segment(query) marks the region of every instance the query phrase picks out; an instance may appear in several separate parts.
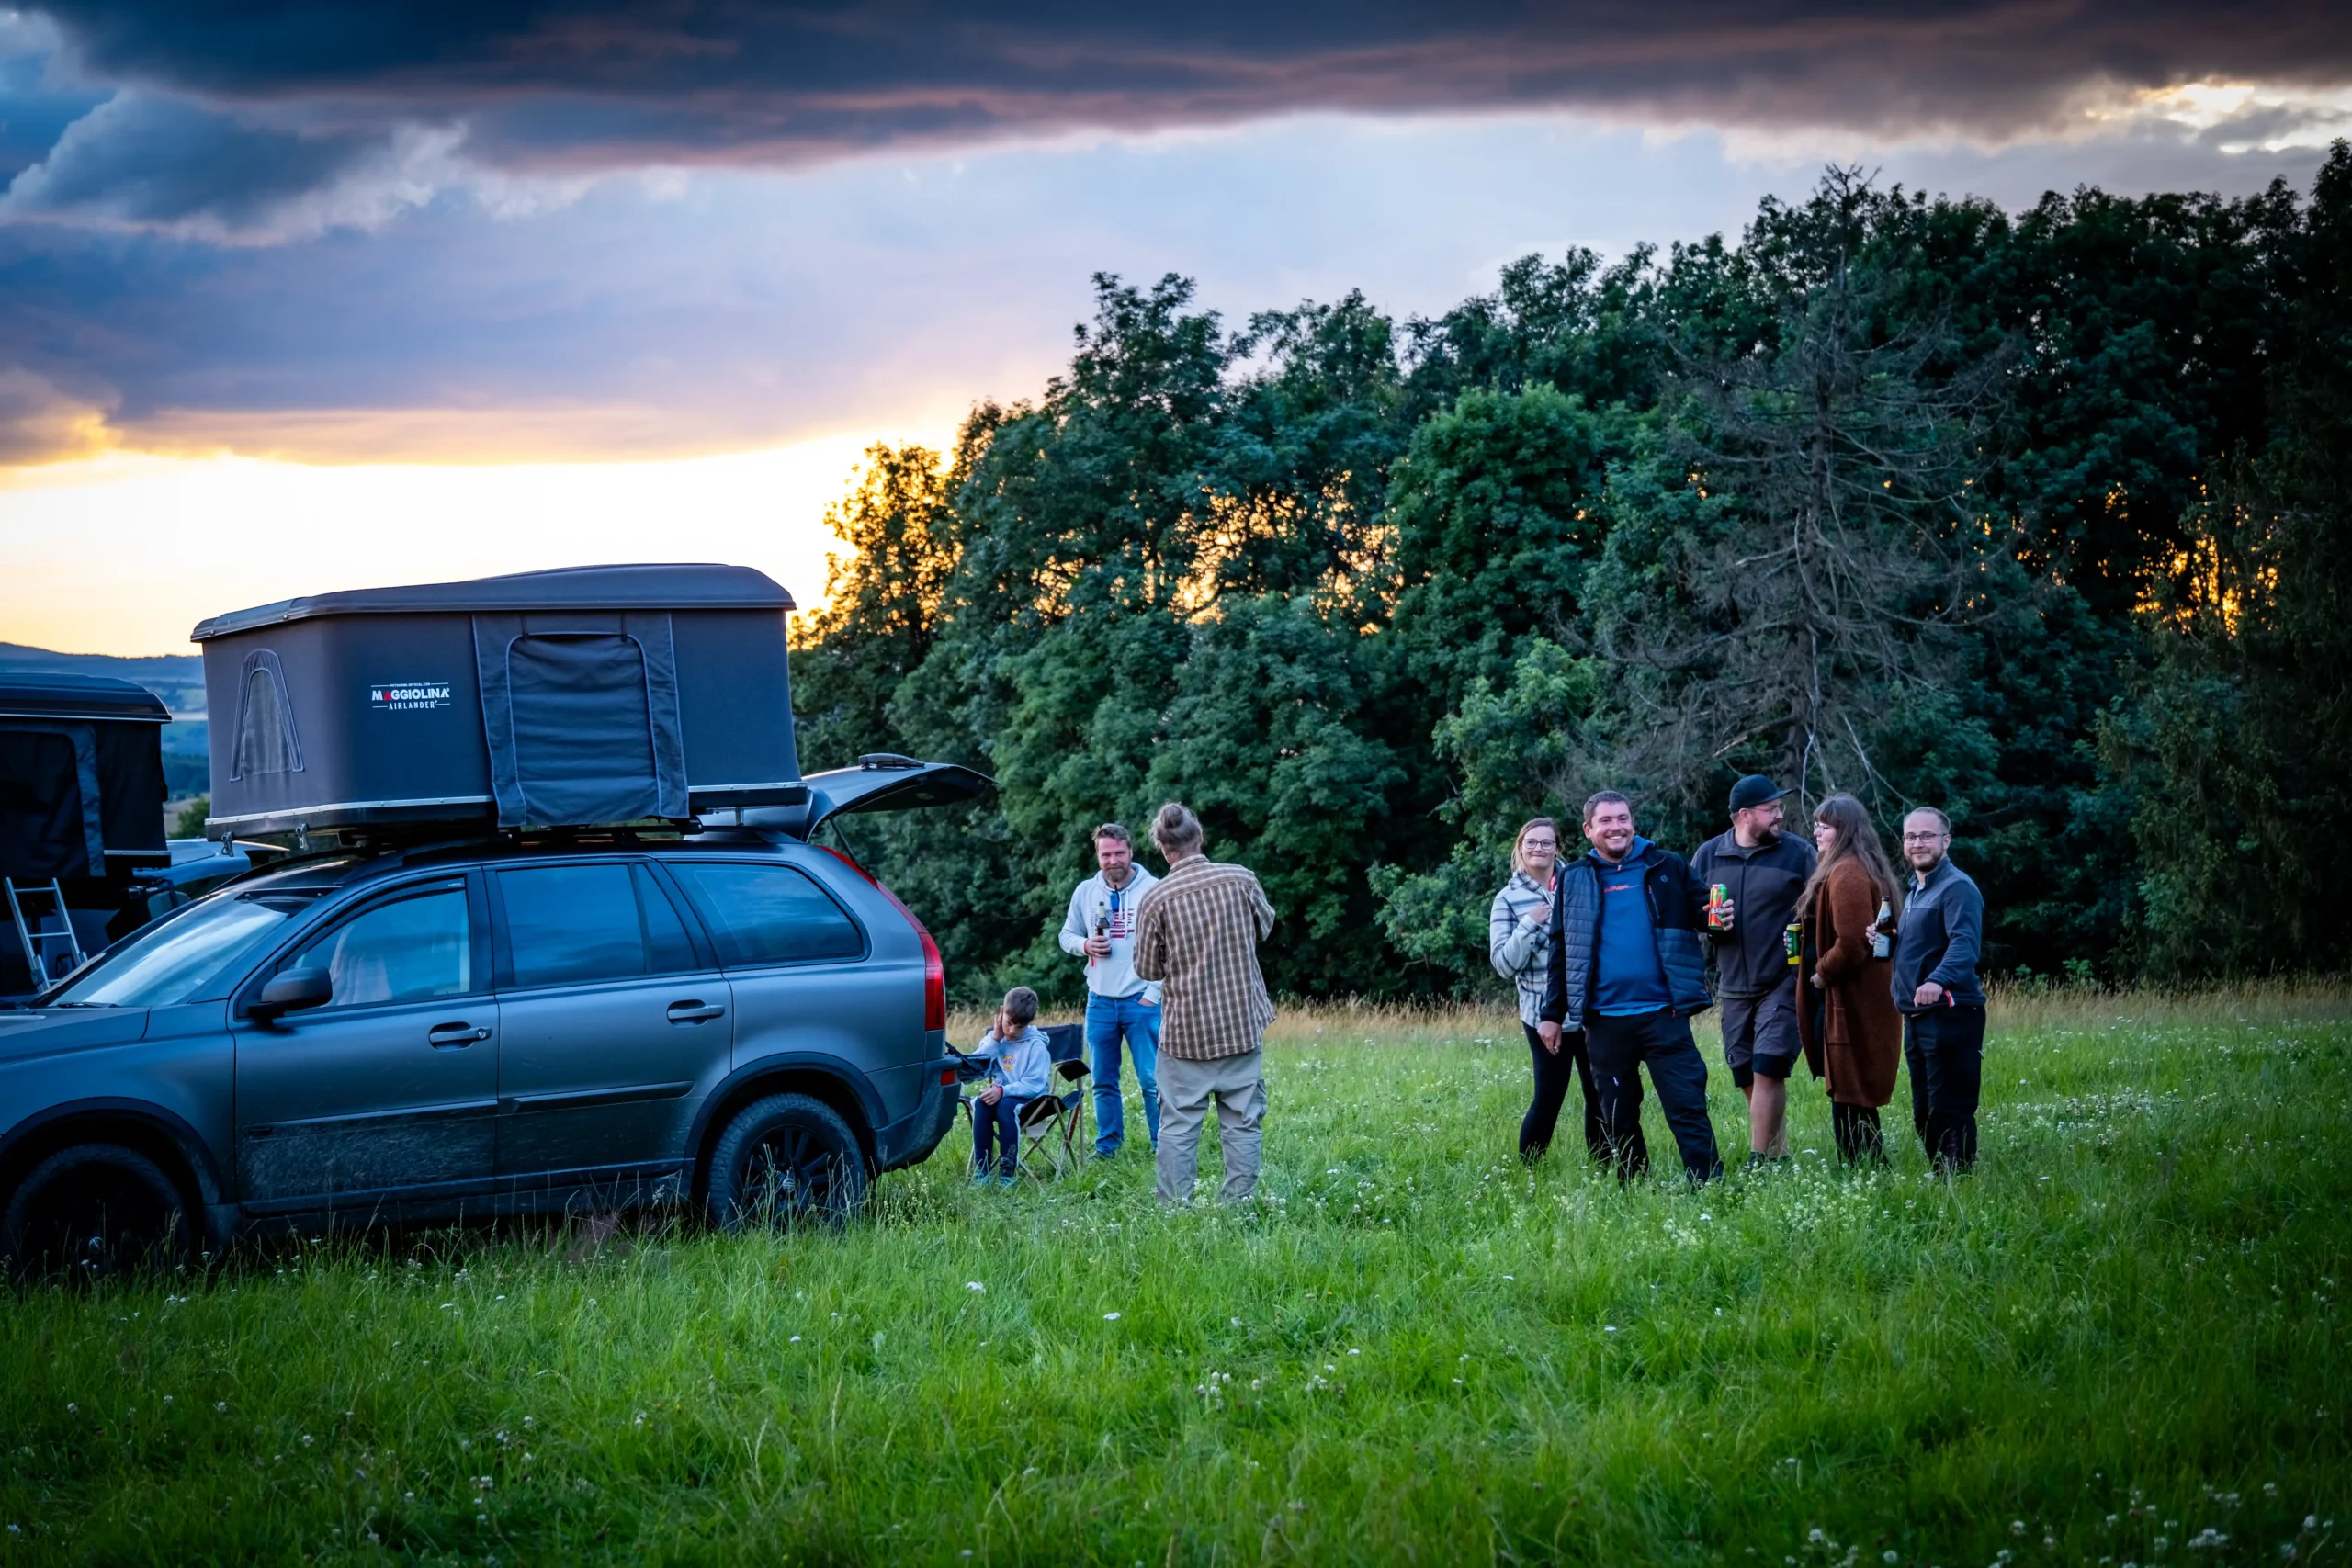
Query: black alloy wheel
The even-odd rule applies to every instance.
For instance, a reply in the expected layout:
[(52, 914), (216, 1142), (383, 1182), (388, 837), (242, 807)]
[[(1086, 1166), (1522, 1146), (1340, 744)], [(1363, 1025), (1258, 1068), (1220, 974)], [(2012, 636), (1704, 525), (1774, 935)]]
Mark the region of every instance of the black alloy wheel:
[(173, 1179), (148, 1156), (120, 1145), (95, 1143), (70, 1146), (46, 1156), (28, 1172), (0, 1212), (0, 1255), (17, 1273), (34, 1276), (59, 1274), (74, 1280), (98, 1280), (187, 1260), (193, 1237), (187, 1201)]
[(732, 1118), (713, 1149), (709, 1187), (711, 1217), (723, 1228), (735, 1232), (751, 1225), (786, 1226), (808, 1221), (837, 1225), (863, 1207), (869, 1183), (864, 1150), (847, 1122), (828, 1104), (804, 1094), (780, 1094), (757, 1100)]

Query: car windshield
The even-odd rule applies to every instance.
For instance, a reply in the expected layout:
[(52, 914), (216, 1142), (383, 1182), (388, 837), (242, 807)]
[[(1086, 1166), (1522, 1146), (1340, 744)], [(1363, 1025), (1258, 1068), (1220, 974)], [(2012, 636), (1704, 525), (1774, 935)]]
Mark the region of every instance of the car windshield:
[(110, 950), (42, 1001), (44, 1006), (155, 1007), (175, 1004), (198, 996), (228, 968), (265, 942), (314, 902), (323, 889), (254, 890), (202, 900)]

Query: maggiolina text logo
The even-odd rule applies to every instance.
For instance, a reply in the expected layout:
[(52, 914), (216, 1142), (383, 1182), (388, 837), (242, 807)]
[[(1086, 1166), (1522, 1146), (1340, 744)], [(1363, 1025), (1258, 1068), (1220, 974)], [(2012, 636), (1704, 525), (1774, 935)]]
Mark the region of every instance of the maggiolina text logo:
[(370, 708), (380, 711), (405, 711), (444, 708), (450, 705), (452, 687), (448, 682), (408, 682), (372, 683), (367, 688)]

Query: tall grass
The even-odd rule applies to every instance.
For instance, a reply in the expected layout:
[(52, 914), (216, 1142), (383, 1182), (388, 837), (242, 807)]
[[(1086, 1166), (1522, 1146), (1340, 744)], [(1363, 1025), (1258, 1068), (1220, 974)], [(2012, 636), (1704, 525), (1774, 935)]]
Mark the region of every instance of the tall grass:
[[(1498, 1012), (1288, 1011), (1271, 1043), (1264, 1201), (1243, 1209), (1159, 1213), (1142, 1155), (1007, 1192), (965, 1185), (958, 1145), (879, 1185), (874, 1214), (841, 1235), (725, 1237), (690, 1227), (425, 1234), (288, 1249), (217, 1274), (77, 1295), (34, 1290), (0, 1303), (0, 1562), (378, 1559), (525, 1562), (1668, 1562), (1700, 1563), (2273, 1562), (2340, 1557), (2351, 1390), (2340, 1286), (2352, 1264), (2352, 1007), (2334, 989), (2000, 998), (1988, 1054), (1983, 1166), (1959, 1182), (1930, 1176), (1894, 1106), (1887, 1171), (1838, 1169), (1816, 1089), (1792, 1085), (1794, 1168), (1690, 1192), (1670, 1175), (1626, 1190), (1581, 1164), (1574, 1133), (1532, 1174), (1510, 1156), (1528, 1068), (1515, 1021)], [(1738, 1100), (1718, 1067), (1713, 1109), (1726, 1152), (1745, 1147)]]

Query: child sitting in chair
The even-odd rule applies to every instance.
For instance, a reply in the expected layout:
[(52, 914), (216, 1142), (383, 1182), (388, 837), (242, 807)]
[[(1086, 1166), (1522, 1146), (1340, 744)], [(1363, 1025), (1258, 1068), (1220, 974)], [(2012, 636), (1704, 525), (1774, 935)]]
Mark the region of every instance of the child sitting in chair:
[(1052, 1060), (1046, 1034), (1033, 1023), (1040, 1003), (1030, 987), (1017, 986), (1007, 992), (993, 1023), (976, 1046), (973, 1054), (991, 1057), (985, 1088), (974, 1098), (970, 1105), (975, 1142), (974, 1179), (986, 1182), (993, 1167), (1000, 1185), (1012, 1186), (1015, 1180), (1019, 1152), (1019, 1116), (1031, 1102), (1049, 1092)]

